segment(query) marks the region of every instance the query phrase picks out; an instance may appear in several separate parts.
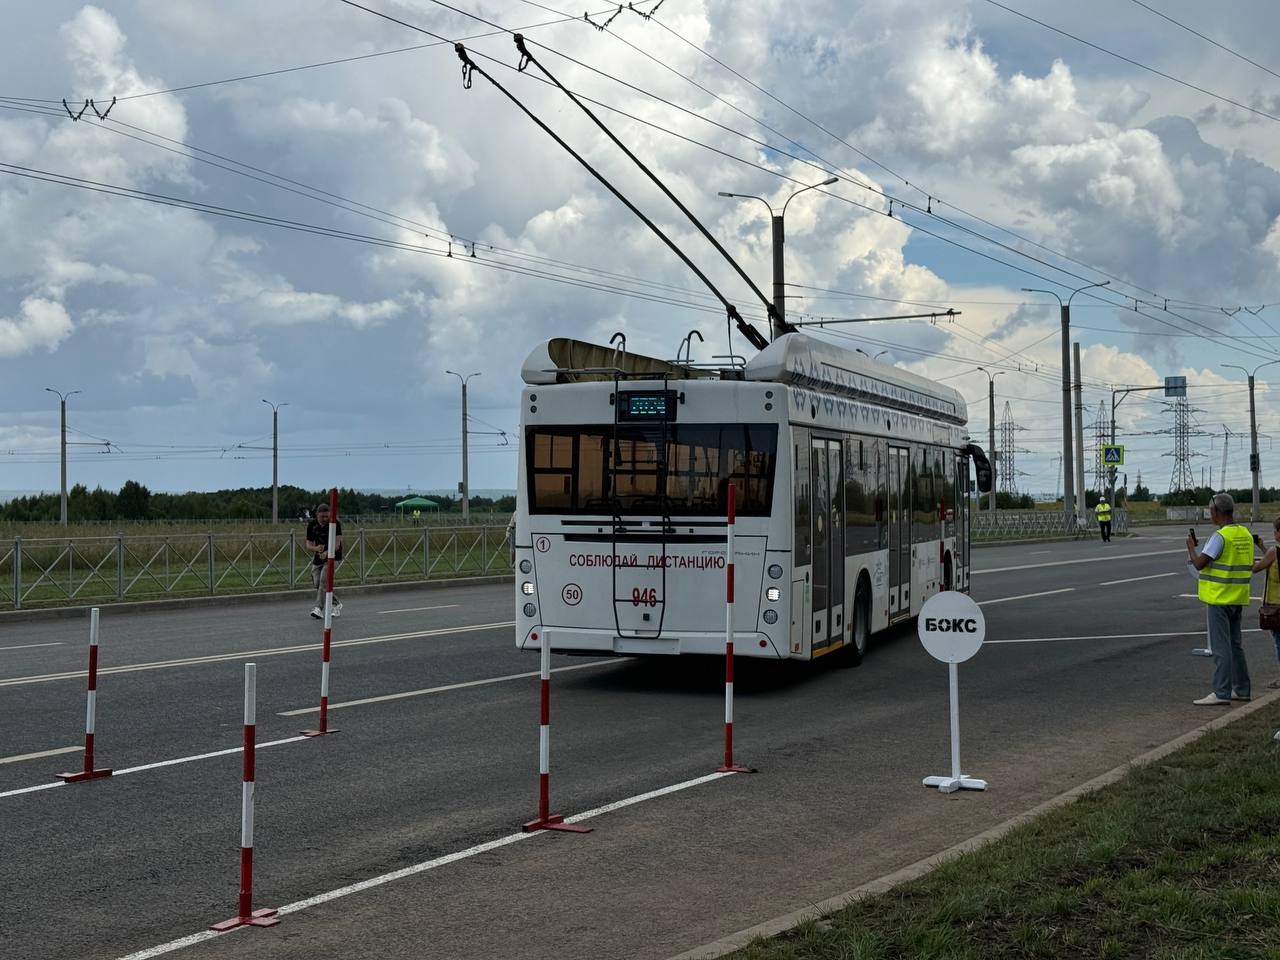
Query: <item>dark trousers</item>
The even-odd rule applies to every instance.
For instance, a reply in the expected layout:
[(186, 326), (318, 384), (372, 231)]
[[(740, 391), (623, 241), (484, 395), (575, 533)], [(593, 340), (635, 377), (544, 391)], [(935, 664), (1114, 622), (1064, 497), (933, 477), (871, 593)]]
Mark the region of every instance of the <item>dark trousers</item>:
[(1111, 527), (1112, 525), (1110, 520), (1100, 520), (1099, 523), (1101, 538), (1103, 542), (1110, 542), (1111, 536)]

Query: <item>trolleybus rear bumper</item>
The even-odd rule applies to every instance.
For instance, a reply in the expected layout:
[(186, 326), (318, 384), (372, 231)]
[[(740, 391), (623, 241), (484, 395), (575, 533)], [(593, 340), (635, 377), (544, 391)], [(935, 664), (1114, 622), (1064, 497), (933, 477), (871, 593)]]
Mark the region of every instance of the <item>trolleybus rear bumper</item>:
[[(553, 651), (563, 653), (611, 653), (628, 656), (694, 654), (723, 655), (725, 650), (724, 633), (685, 632), (668, 634), (656, 638), (619, 636), (613, 631), (572, 628), (536, 627), (525, 636), (520, 645), (522, 649), (538, 649), (540, 641), (533, 640), (534, 635), (545, 635)], [(788, 654), (763, 633), (744, 632), (734, 634), (735, 655), (779, 659), (787, 658)]]

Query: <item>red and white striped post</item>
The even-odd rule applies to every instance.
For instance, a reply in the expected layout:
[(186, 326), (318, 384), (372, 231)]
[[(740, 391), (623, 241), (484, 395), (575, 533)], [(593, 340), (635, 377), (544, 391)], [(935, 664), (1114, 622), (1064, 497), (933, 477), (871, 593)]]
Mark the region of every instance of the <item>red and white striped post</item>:
[(90, 610), (90, 628), (85, 741), (82, 771), (58, 774), (59, 778), (69, 783), (78, 782), (112, 776), (112, 770), (108, 768), (94, 769), (94, 750), (96, 702), (99, 620), (99, 607)]
[(242, 827), (239, 900), (238, 914), (230, 919), (211, 925), (212, 930), (225, 931), (246, 925), (255, 926), (272, 926), (280, 922), (274, 908), (252, 909), (252, 878), (255, 766), (256, 704), (256, 663), (246, 663), (244, 677), (244, 731), (242, 797)]
[(543, 829), (577, 833), (591, 832), (593, 828), (564, 823), (564, 815), (550, 814), (549, 791), (550, 688), (550, 650), (548, 638), (544, 630), (541, 639), (539, 755), (539, 798), (537, 818), (524, 824), (523, 831), (530, 832)]
[(718, 772), (734, 772), (749, 773), (755, 771), (750, 768), (735, 764), (733, 758), (733, 706), (734, 684), (734, 593), (735, 587), (734, 538), (736, 515), (736, 488), (731, 480), (727, 488), (726, 563), (727, 577), (726, 586), (725, 659), (724, 764), (718, 768)]
[(330, 521), (328, 531), (326, 571), (326, 589), (323, 628), (321, 690), (319, 712), (319, 724), (317, 729), (301, 731), (304, 736), (313, 737), (339, 732), (328, 727), (328, 708), (333, 602), (337, 524), (338, 495), (336, 487), (330, 489)]

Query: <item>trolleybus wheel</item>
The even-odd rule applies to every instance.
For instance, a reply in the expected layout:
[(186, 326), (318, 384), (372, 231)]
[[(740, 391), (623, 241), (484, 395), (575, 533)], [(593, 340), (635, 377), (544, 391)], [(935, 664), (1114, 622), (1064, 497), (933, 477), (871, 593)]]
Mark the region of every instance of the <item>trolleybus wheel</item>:
[(843, 667), (855, 667), (861, 664), (867, 648), (870, 632), (870, 593), (865, 582), (860, 582), (855, 595), (851, 641), (840, 651), (839, 662)]

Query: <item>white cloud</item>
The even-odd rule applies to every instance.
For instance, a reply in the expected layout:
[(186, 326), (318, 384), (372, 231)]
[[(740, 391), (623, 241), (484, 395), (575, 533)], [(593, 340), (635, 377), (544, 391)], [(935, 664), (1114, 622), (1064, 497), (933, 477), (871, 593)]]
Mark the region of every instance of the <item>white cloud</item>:
[(34, 297), (30, 297), (22, 301), (17, 316), (0, 318), (0, 357), (15, 357), (40, 349), (52, 351), (73, 332), (73, 323), (64, 306), (56, 301)]

